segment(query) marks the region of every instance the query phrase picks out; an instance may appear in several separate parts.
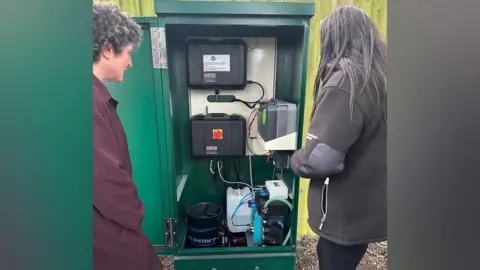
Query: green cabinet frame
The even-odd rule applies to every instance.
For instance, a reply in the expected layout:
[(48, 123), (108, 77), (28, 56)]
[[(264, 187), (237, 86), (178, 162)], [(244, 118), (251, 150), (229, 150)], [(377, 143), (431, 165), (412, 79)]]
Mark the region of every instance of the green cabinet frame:
[(133, 67), (128, 70), (122, 83), (107, 83), (108, 88), (113, 97), (119, 101), (118, 112), (127, 135), (133, 170), (133, 177), (138, 189), (139, 195), (145, 207), (145, 216), (142, 226), (147, 236), (158, 250), (165, 250), (168, 238), (165, 234), (166, 218), (174, 216), (174, 209), (172, 204), (174, 187), (169, 180), (172, 172), (171, 163), (167, 156), (170, 151), (168, 142), (171, 137), (168, 128), (169, 124), (166, 119), (170, 113), (170, 101), (165, 98), (163, 88), (165, 87), (162, 77), (162, 71), (153, 67), (153, 56), (156, 52), (152, 48), (152, 40), (156, 40), (154, 29), (158, 29), (158, 19), (154, 17), (140, 17), (135, 19), (141, 25), (144, 32), (144, 40), (142, 46), (132, 54)]

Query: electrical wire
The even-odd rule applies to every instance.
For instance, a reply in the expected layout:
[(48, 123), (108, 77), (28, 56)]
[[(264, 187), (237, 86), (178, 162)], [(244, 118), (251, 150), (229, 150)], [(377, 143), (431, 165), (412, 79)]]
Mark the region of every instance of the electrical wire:
[(256, 191), (260, 190), (265, 186), (261, 185), (255, 186), (253, 184), (253, 176), (254, 175), (250, 174), (250, 178), (252, 185), (249, 184), (244, 182), (241, 182), (240, 179), (239, 175), (237, 175), (239, 181), (229, 181), (225, 179), (228, 177), (224, 177), (224, 176), (221, 172), (224, 166), (223, 167), (223, 162), (220, 160), (216, 162), (216, 167), (217, 171), (214, 171), (214, 167), (213, 166), (214, 160), (210, 160), (209, 170), (211, 174), (216, 174), (216, 172), (218, 172), (221, 180), (227, 184), (232, 185), (243, 185), (249, 187), (252, 191)]
[[(221, 161), (217, 161), (217, 168), (220, 179), (224, 182), (228, 184), (234, 184), (232, 185), (238, 184), (247, 186), (252, 190), (254, 190), (254, 187), (246, 183), (242, 182), (231, 182), (226, 180), (223, 176), (221, 172), (221, 170), (223, 167), (222, 163)], [(211, 160), (211, 165), (213, 162), (213, 160)]]
[(263, 86), (263, 85), (258, 82), (250, 80), (246, 82), (248, 83), (246, 84), (254, 84), (258, 85), (261, 89), (262, 90), (262, 94), (260, 98), (256, 101), (252, 103), (256, 104), (259, 104), (262, 99), (264, 98), (265, 94), (265, 90)]
[[(254, 122), (258, 114), (261, 109), (261, 106), (260, 108), (254, 109), (249, 116), (248, 120), (249, 124), (248, 126), (247, 145), (249, 152), (255, 156), (263, 156), (269, 154), (271, 154), (270, 151), (266, 151), (266, 152), (262, 154), (256, 153), (253, 149), (251, 144), (254, 138), (251, 137), (251, 130)], [(252, 117), (253, 115), (253, 119)]]
[(253, 172), (252, 166), (253, 168), (252, 163), (252, 159), (250, 154), (249, 156), (249, 172), (251, 187), (252, 185), (252, 191), (253, 189), (254, 184), (253, 181), (253, 174), (252, 170)]
[[(248, 128), (248, 137), (251, 138), (251, 130), (254, 122), (261, 108), (260, 108), (253, 109), (248, 118), (249, 123)], [(253, 115), (253, 119), (252, 117)]]
[[(236, 98), (232, 101), (236, 102), (240, 102), (247, 106), (248, 108), (253, 109), (257, 106), (255, 105), (261, 104), (261, 102), (265, 95), (265, 89), (262, 84), (261, 84), (258, 82), (250, 80), (249, 81), (248, 79), (247, 84), (254, 84), (258, 85), (261, 89), (262, 90), (262, 94), (261, 96), (258, 100), (251, 102)], [(251, 105), (252, 104), (254, 105)]]

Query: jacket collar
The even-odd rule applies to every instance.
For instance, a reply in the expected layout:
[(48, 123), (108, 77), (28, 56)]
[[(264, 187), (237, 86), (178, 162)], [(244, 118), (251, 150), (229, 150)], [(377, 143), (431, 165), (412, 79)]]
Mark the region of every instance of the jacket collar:
[(94, 75), (93, 76), (93, 85), (98, 91), (100, 95), (100, 97), (104, 102), (112, 105), (116, 107), (118, 105), (118, 101), (113, 98), (109, 92), (105, 85), (99, 78)]

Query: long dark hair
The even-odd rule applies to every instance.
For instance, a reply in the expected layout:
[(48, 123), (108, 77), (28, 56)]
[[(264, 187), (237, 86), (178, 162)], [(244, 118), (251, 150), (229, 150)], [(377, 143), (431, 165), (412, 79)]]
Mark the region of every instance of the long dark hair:
[(355, 97), (363, 91), (367, 90), (371, 101), (377, 105), (386, 120), (387, 114), (387, 93), (386, 89), (387, 81), (387, 45), (381, 38), (377, 29), (374, 23), (365, 12), (358, 8), (353, 6), (341, 6), (321, 22), (320, 30), (321, 48), (321, 54), (320, 61), (314, 87), (314, 97), (316, 101), (318, 94), (322, 86), (335, 71), (340, 70), (344, 72), (344, 79), (348, 78), (352, 86), (350, 100), (350, 109), (352, 113)]

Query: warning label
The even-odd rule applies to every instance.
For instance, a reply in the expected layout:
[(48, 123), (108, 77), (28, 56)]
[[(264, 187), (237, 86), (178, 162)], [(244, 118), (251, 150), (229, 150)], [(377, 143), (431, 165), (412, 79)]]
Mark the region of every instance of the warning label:
[(230, 72), (230, 55), (203, 55), (203, 66), (204, 72)]

